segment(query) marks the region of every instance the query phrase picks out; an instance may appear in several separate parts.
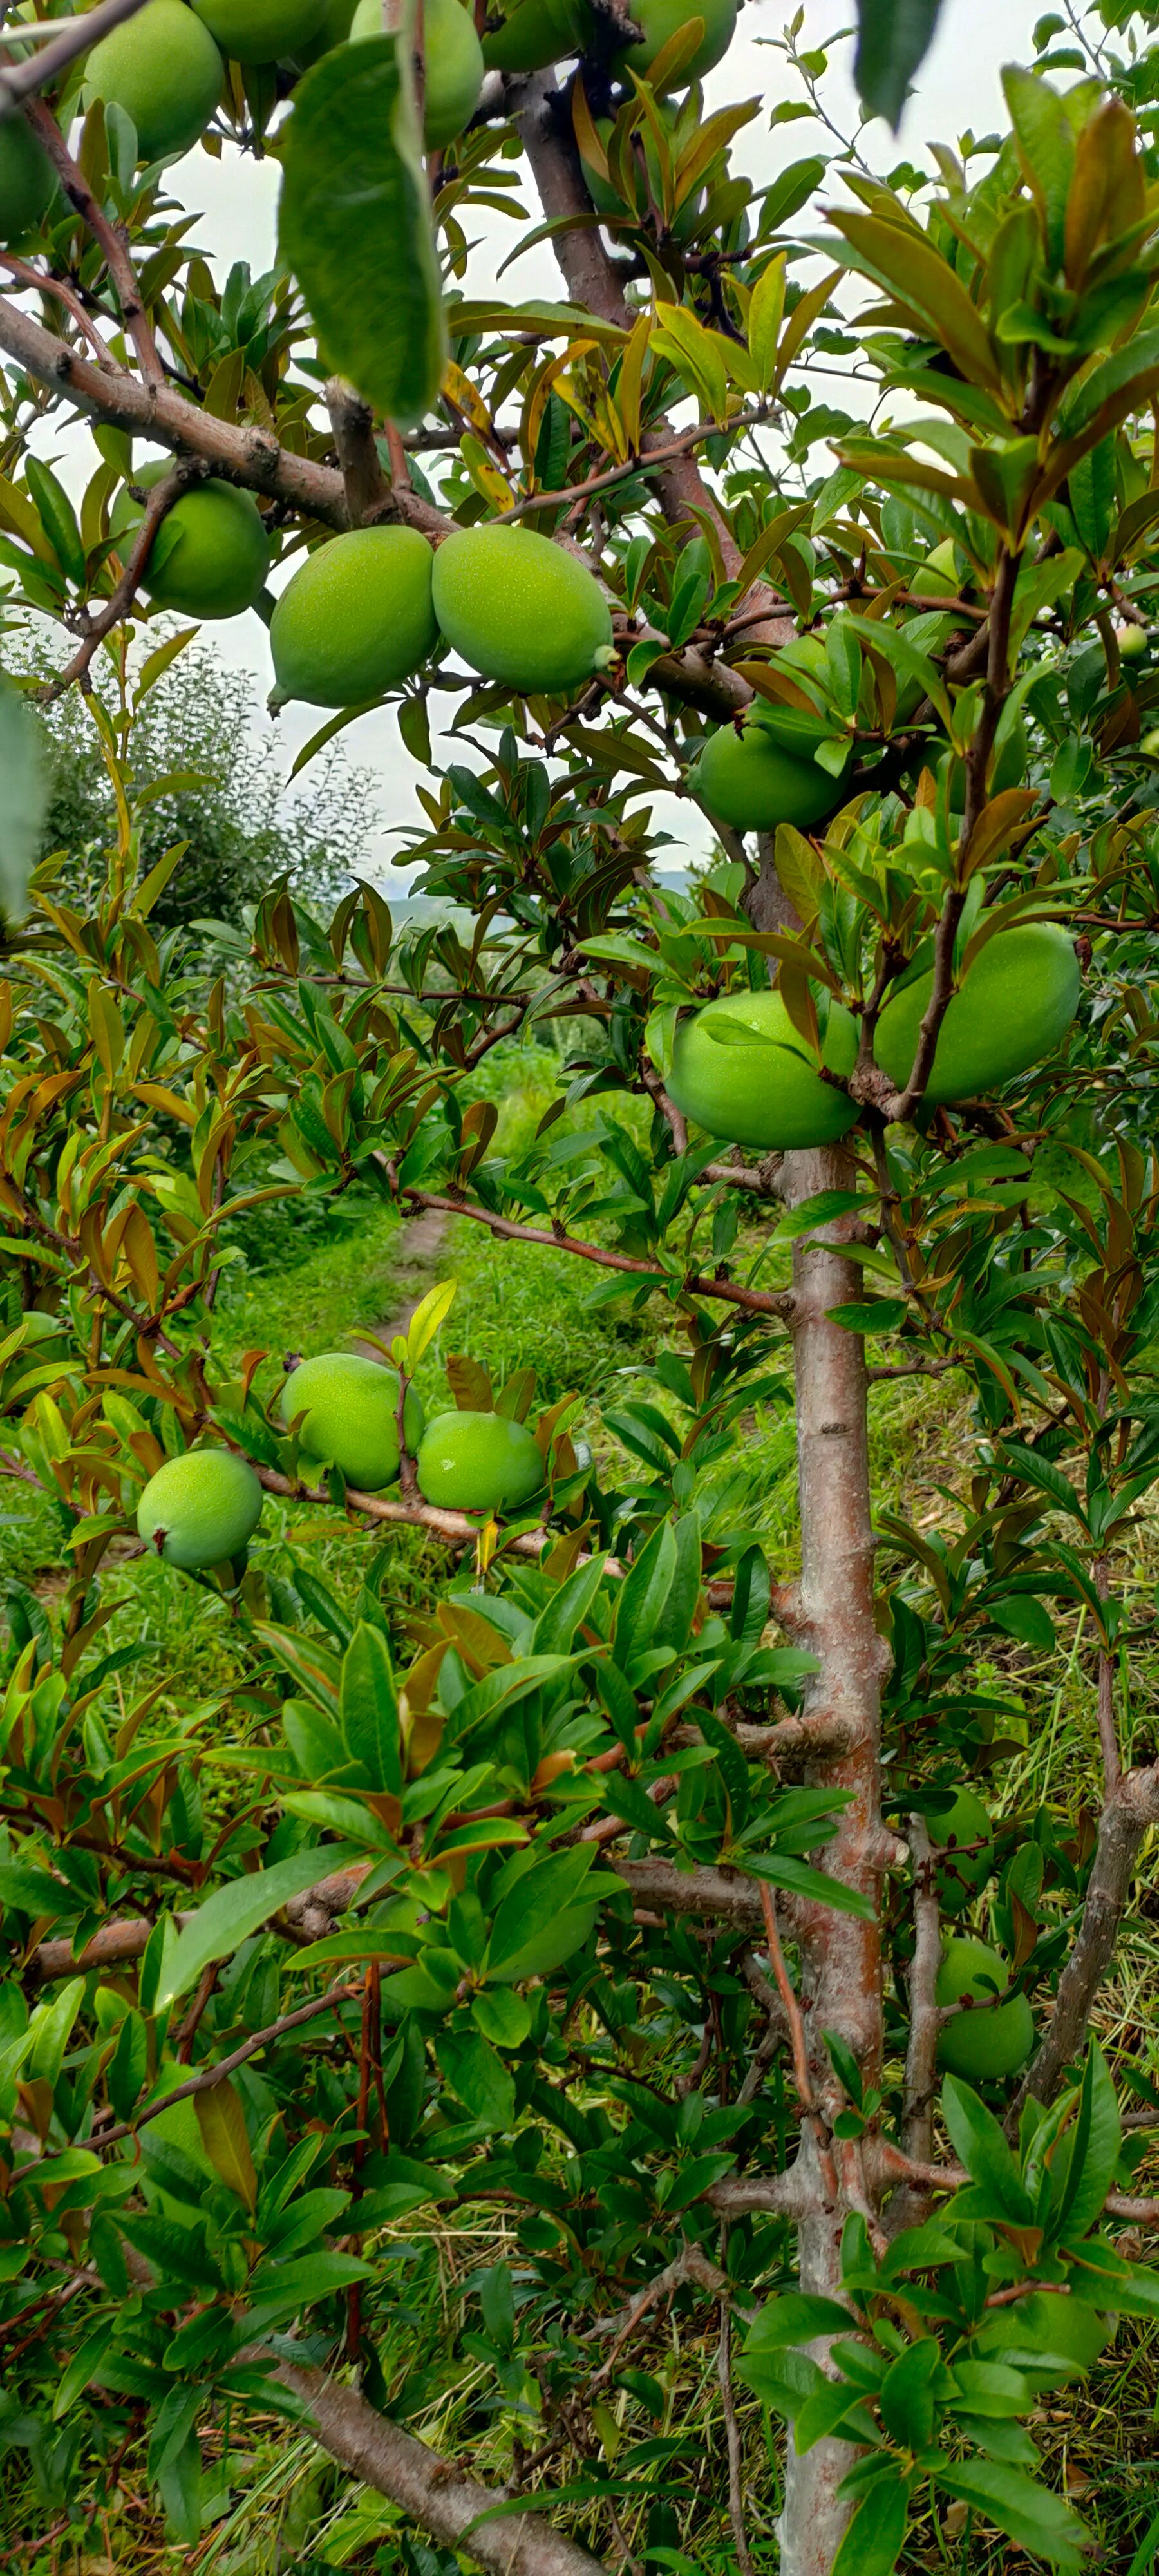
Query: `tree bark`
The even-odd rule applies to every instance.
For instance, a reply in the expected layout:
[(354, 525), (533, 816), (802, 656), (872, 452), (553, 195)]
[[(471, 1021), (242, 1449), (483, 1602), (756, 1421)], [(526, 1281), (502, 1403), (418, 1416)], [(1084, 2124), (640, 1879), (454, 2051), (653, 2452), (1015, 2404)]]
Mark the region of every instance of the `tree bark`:
[[(808, 1643), (821, 1664), (806, 1690), (805, 1715), (842, 1724), (849, 1751), (809, 1767), (809, 1779), (851, 1793), (836, 1834), (819, 1856), (826, 1871), (863, 1893), (875, 1907), (872, 1924), (818, 1905), (799, 1907), (803, 2004), (810, 2080), (823, 2132), (830, 2129), (841, 2098), (822, 2033), (834, 2030), (852, 2051), (868, 2087), (879, 2080), (883, 2050), (882, 1956), (878, 1914), (883, 1866), (894, 1848), (882, 1825), (879, 1801), (880, 1691), (887, 1655), (875, 1626), (864, 1347), (861, 1338), (829, 1320), (829, 1309), (857, 1297), (861, 1273), (835, 1246), (850, 1233), (848, 1217), (799, 1240), (794, 1257), (794, 1349), (802, 1558), (801, 1609)], [(782, 2576), (828, 2576), (850, 2513), (836, 2491), (854, 2456), (847, 2444), (825, 2439), (800, 2458), (789, 2443), (780, 2531)], [(802, 2131), (802, 2157), (812, 2172), (811, 2204), (798, 2225), (799, 2278), (802, 2292), (839, 2297), (844, 2196), (832, 2191), (832, 2165), (808, 2123)], [(855, 1179), (851, 1158), (839, 1147), (788, 1155), (789, 1203), (798, 1205), (824, 1190), (850, 1190)]]

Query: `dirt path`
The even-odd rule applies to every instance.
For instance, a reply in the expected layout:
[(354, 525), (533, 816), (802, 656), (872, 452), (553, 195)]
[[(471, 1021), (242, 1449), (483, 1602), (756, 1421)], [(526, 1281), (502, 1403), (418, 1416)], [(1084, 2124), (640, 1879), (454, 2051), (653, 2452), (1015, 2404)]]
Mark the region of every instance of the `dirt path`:
[[(388, 1345), (394, 1335), (406, 1332), (415, 1309), (434, 1282), (448, 1225), (448, 1219), (438, 1211), (427, 1210), (407, 1222), (401, 1248), (404, 1255), (398, 1266), (399, 1285), (407, 1291), (404, 1301), (388, 1316), (376, 1322), (372, 1329), (380, 1341)], [(381, 1360), (382, 1352), (366, 1341), (356, 1341), (352, 1347), (374, 1359)]]

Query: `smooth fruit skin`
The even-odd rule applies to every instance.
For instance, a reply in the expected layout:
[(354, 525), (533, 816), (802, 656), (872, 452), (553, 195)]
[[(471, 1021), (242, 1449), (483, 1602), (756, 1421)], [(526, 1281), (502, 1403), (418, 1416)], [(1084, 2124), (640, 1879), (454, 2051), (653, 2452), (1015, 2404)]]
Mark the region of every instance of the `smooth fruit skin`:
[(323, 22), (326, 0), (191, 0), (197, 14), (226, 56), (243, 63), (267, 63), (293, 56), (316, 35)]
[[(423, 89), (424, 140), (428, 149), (441, 149), (461, 134), (478, 104), (485, 68), (483, 51), (471, 16), (460, 0), (425, 0), (423, 19), (424, 82)], [(350, 30), (350, 40), (355, 43), (390, 32), (384, 29), (382, 0), (358, 0)]]
[(740, 731), (731, 723), (711, 733), (689, 779), (697, 799), (712, 817), (739, 830), (771, 830), (784, 821), (806, 830), (836, 808), (841, 796), (841, 783), (811, 760), (799, 758), (776, 740), (772, 729), (759, 714), (749, 712)]
[[(290, 1374), (283, 1391), (280, 1411), (288, 1429), (298, 1414), (306, 1415), (300, 1434), (300, 1450), (305, 1457), (337, 1467), (356, 1490), (378, 1492), (398, 1477), (400, 1462), (397, 1415), (400, 1378), (395, 1370), (357, 1354), (330, 1352), (310, 1357)], [(412, 1455), (423, 1435), (425, 1416), (412, 1387), (406, 1391), (405, 1422), (408, 1450)]]
[[(269, 540), (253, 495), (213, 479), (185, 493), (164, 520), (165, 551), (156, 540), (145, 565), (141, 586), (154, 606), (201, 619), (226, 619), (248, 610), (264, 588), (270, 565)], [(129, 541), (142, 515), (141, 506), (123, 489), (113, 510), (111, 524), (117, 538)], [(134, 478), (144, 490), (154, 487), (170, 469), (167, 461), (144, 466)]]
[(995, 1989), (1003, 1993), (1009, 1982), (1008, 1970), (997, 1952), (983, 1941), (967, 1936), (953, 1936), (946, 1942), (935, 1986), (935, 2001), (942, 2007), (970, 1998), (985, 2009), (961, 2012), (945, 2025), (938, 2040), (938, 2063), (967, 2082), (1007, 2077), (1023, 2065), (1034, 2043), (1034, 2022), (1026, 1997), (1020, 1993), (1005, 2002), (994, 2002)]
[(1149, 649), (1149, 637), (1146, 629), (1133, 622), (1116, 630), (1116, 639), (1121, 660), (1130, 662), (1144, 659)]
[(297, 49), (295, 59), (303, 70), (309, 68), (327, 53), (334, 50), (348, 39), (354, 15), (354, 0), (327, 0), (321, 24), (311, 40)]
[[(822, 1145), (838, 1140), (857, 1119), (857, 1106), (843, 1091), (823, 1081), (776, 991), (734, 993), (717, 999), (678, 1029), (667, 1089), (677, 1108), (710, 1135), (764, 1151)], [(844, 1076), (852, 1072), (858, 1048), (855, 1020), (841, 1005), (831, 1005), (821, 1056), (828, 1069)], [(721, 1044), (710, 1032), (724, 1020), (757, 1031), (764, 1044)]]
[(55, 173), (38, 139), (19, 113), (0, 123), (0, 242), (7, 244), (17, 241), (39, 225), (50, 204), (56, 184)]
[(138, 14), (103, 38), (88, 56), (85, 74), (87, 94), (121, 106), (135, 124), (140, 158), (146, 162), (175, 157), (190, 149), (207, 125), (220, 96), (224, 75), (223, 59), (207, 28), (183, 0), (149, 0)]
[(440, 1414), (429, 1423), (417, 1453), (416, 1470), (420, 1490), (427, 1502), (438, 1507), (470, 1511), (518, 1508), (545, 1483), (544, 1462), (535, 1440), (525, 1425), (493, 1412), (455, 1411)]
[[(976, 958), (943, 1021), (925, 1099), (933, 1105), (982, 1096), (1002, 1086), (1053, 1052), (1073, 1021), (1080, 997), (1081, 979), (1073, 944), (1059, 925), (1043, 923), (1019, 926), (993, 938)], [(932, 990), (932, 970), (904, 987), (883, 1011), (876, 1035), (876, 1060), (899, 1089), (903, 1088), (914, 1060), (921, 1020)]]
[(497, 29), (484, 35), (482, 46), (484, 65), (507, 73), (533, 72), (582, 52), (594, 33), (594, 16), (587, 0), (520, 0), (520, 5), (510, 11)]
[(276, 703), (295, 698), (317, 705), (340, 708), (373, 699), (406, 678), (430, 656), (439, 638), (432, 598), (433, 550), (417, 531), (397, 526), (353, 530), (329, 540), (304, 561), (276, 602), (269, 634), (277, 680)]
[(732, 41), (736, 25), (738, 0), (685, 0), (635, 0), (631, 12), (644, 32), (644, 43), (629, 47), (616, 58), (616, 69), (646, 77), (657, 56), (673, 35), (697, 16), (704, 22), (704, 35), (690, 61), (681, 68), (670, 85), (684, 87), (701, 78), (722, 59)]
[(964, 1786), (957, 1791), (953, 1806), (927, 1820), (930, 1839), (936, 1850), (947, 1853), (947, 1866), (937, 1871), (937, 1890), (943, 1912), (960, 1913), (988, 1873), (993, 1858), (991, 1821), (985, 1807), (972, 1790)]
[(147, 1484), (138, 1506), (137, 1527), (139, 1537), (169, 1564), (191, 1572), (231, 1561), (242, 1554), (259, 1521), (263, 1498), (261, 1485), (248, 1462), (229, 1449), (201, 1449), (167, 1460)]
[(543, 536), (514, 527), (484, 524), (452, 535), (436, 552), (433, 581), (434, 611), (443, 634), (477, 673), (526, 694), (563, 695), (592, 677), (613, 644), (609, 605), (593, 575), (575, 558)]
[(1034, 2292), (1005, 2308), (991, 2313), (971, 2341), (971, 2353), (981, 2358), (1001, 2360), (1017, 2350), (1057, 2355), (1067, 2366), (1039, 2370), (1030, 2365), (1014, 2365), (1025, 2368), (1036, 2395), (1086, 2374), (1112, 2337), (1118, 2321), (1073, 2295)]

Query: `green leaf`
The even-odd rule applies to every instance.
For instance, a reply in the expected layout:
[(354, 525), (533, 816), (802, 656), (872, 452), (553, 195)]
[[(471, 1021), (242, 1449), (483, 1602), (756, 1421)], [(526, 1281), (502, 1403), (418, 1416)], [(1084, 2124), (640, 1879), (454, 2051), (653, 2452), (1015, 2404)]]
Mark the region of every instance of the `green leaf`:
[[(566, 1910), (575, 1907), (594, 1856), (592, 1846), (571, 1848), (521, 1872), (498, 1905), (492, 1925), (487, 1961), (488, 1977), (505, 1979), (541, 1972), (536, 1945), (544, 1943), (544, 1955), (551, 1947), (551, 1931)], [(534, 1960), (532, 1965), (522, 1965), (525, 1956)], [(590, 1918), (594, 1910), (593, 1906), (584, 1909)]]
[(337, 369), (388, 419), (408, 426), (418, 422), (438, 396), (445, 356), (443, 310), (410, 76), (410, 11), (397, 42), (386, 36), (339, 48), (326, 55), (298, 86), (285, 133), (279, 231), (281, 252), (297, 278), (317, 330), (324, 362)]
[(81, 1901), (72, 1889), (46, 1871), (18, 1864), (4, 1863), (0, 1865), (0, 1905), (38, 1918), (53, 1920), (74, 1916), (81, 1911)]
[(388, 1646), (380, 1628), (360, 1621), (343, 1659), (340, 1686), (341, 1729), (352, 1761), (360, 1766), (370, 1790), (402, 1797), (401, 1734), (398, 1704)]
[(841, 2542), (832, 2566), (832, 2576), (891, 2576), (903, 2544), (908, 2520), (909, 2488), (890, 2466), (869, 2488), (858, 2505)]
[(192, 2097), (205, 2152), (221, 2179), (252, 2213), (256, 2203), (257, 2191), (256, 2175), (240, 2096), (227, 2077)]
[(932, 41), (938, 19), (940, 0), (858, 0), (858, 42), (854, 70), (857, 91), (869, 115), (885, 118), (896, 133), (910, 85)]
[(994, 2461), (973, 2460), (952, 2466), (939, 2466), (934, 2476), (941, 2490), (979, 2511), (1025, 2549), (1066, 2570), (1078, 2570), (1089, 2537), (1082, 2522), (1053, 2493), (1020, 2469)]
[(1034, 2215), (1015, 2157), (996, 2118), (969, 2087), (954, 2076), (947, 2076), (942, 2090), (942, 2112), (954, 2151), (974, 2183), (992, 2195), (996, 2216), (1005, 2216), (1020, 2224), (1031, 2224)]
[(0, 908), (9, 921), (21, 920), (26, 909), (30, 876), (39, 850), (47, 810), (49, 779), (39, 723), (21, 697), (5, 684), (0, 684), (0, 776), (3, 780), (3, 797), (0, 803)]
[(1116, 2093), (1102, 2050), (1092, 2041), (1081, 2088), (1077, 2121), (1067, 2182), (1054, 2224), (1057, 2235), (1073, 2242), (1098, 2220), (1112, 2182), (1121, 2147), (1121, 2123)]
[(165, 1964), (153, 2009), (162, 2011), (193, 1986), (209, 1963), (229, 1956), (292, 1898), (302, 1895), (332, 1873), (365, 1856), (354, 1844), (338, 1843), (303, 1850), (265, 1871), (238, 1877), (215, 1891), (182, 1928)]

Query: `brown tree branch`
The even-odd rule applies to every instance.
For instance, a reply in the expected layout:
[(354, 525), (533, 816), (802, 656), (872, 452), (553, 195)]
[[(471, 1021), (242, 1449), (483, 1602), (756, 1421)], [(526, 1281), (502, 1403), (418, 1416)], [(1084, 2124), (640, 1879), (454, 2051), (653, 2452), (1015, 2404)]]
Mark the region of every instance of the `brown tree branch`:
[[(129, 248), (127, 229), (110, 222), (77, 162), (73, 158), (53, 114), (36, 98), (24, 110), (28, 122), (57, 173), (62, 188), (104, 255), (108, 275), (120, 304), (123, 321), (133, 345), (143, 378), (150, 384), (164, 384), (164, 368), (141, 295)], [(43, 76), (43, 59), (34, 68)], [(84, 23), (91, 29), (91, 18)]]
[(201, 478), (202, 468), (195, 460), (180, 460), (148, 491), (140, 523), (120, 578), (109, 600), (91, 620), (81, 645), (63, 671), (36, 692), (42, 703), (52, 703), (75, 682), (84, 680), (102, 640), (130, 612), (158, 529), (184, 490)]
[(95, 351), (97, 358), (111, 369), (116, 369), (117, 362), (80, 298), (68, 284), (36, 269), (32, 263), (6, 250), (0, 250), (0, 266), (8, 271), (19, 284), (60, 302), (70, 314)]
[(343, 377), (333, 376), (326, 382), (325, 395), (343, 482), (349, 526), (354, 529), (383, 516), (396, 514), (396, 505), (390, 482), (384, 474), (377, 448), (372, 408)]
[(1054, 2011), (1009, 2112), (1007, 2125), (1014, 2130), (1026, 2095), (1049, 2103), (1066, 2069), (1082, 2046), (1095, 1996), (1113, 1960), (1120, 1922), (1129, 1896), (1139, 1852), (1149, 1826), (1159, 1821), (1159, 1767), (1127, 1773), (1103, 1811), (1078, 1935), (1059, 1982)]
[[(533, 1228), (453, 1197), (409, 1187), (402, 1193), (412, 1204), (482, 1223), (498, 1238), (527, 1242), (576, 1255), (608, 1270), (661, 1282), (655, 1264), (576, 1239), (562, 1230)], [(747, 1312), (788, 1320), (794, 1308), (791, 1292), (770, 1292), (748, 1289), (737, 1283), (696, 1272), (687, 1274), (680, 1284), (683, 1293), (732, 1304)]]

